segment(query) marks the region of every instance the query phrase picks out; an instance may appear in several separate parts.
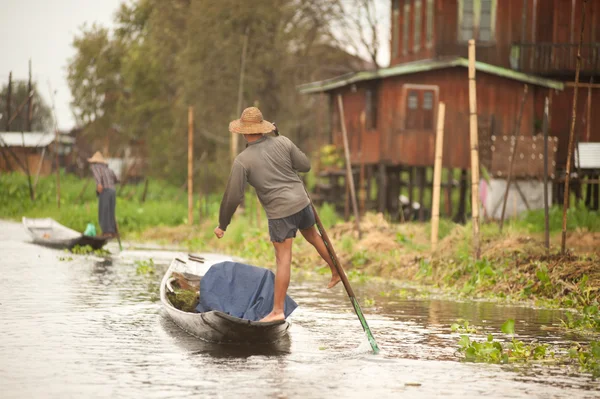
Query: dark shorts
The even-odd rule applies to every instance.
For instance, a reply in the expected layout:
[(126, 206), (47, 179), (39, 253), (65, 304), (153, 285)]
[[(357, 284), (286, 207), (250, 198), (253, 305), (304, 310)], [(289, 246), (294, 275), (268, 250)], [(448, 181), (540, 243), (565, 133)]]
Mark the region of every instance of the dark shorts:
[(312, 207), (313, 206), (309, 205), (295, 214), (281, 219), (269, 219), (268, 222), (270, 238), (272, 242), (282, 242), (289, 238), (295, 238), (298, 230), (304, 230), (312, 227), (315, 223), (315, 218)]

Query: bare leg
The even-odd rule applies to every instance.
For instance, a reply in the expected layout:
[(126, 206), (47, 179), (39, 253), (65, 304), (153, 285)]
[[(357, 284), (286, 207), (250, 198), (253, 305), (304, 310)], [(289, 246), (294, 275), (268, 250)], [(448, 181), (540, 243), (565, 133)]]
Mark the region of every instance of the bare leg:
[(310, 244), (314, 246), (318, 253), (329, 266), (332, 274), (332, 276), (327, 288), (331, 288), (338, 284), (341, 280), (340, 276), (332, 261), (326, 246), (323, 239), (317, 231), (316, 227), (314, 226), (309, 228), (301, 231), (301, 232), (304, 237)]
[(277, 268), (275, 277), (274, 298), (274, 304), (272, 312), (259, 321), (263, 322), (267, 322), (285, 319), (284, 310), (285, 297), (286, 295), (290, 280), (290, 275), (293, 238), (289, 238), (281, 243), (273, 242), (276, 254), (276, 258)]

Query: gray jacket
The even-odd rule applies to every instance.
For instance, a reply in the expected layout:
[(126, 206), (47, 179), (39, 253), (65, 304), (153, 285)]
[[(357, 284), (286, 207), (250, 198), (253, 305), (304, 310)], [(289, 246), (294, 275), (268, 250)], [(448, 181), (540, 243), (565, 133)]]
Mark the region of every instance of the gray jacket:
[(221, 203), (219, 217), (219, 227), (225, 231), (235, 211), (243, 199), (246, 182), (255, 188), (259, 199), (264, 208), (269, 219), (279, 219), (295, 214), (309, 205), (310, 201), (306, 193), (302, 181), (296, 172), (308, 172), (310, 168), (310, 162), (304, 153), (290, 140), (283, 136), (264, 136), (258, 140), (247, 144), (246, 149), (239, 154), (234, 161), (226, 190)]

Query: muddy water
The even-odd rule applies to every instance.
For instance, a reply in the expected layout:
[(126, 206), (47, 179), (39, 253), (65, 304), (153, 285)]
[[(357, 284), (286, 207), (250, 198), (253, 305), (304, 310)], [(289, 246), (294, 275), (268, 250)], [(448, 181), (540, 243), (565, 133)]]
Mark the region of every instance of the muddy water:
[(373, 306), (363, 309), (382, 349), (381, 355), (373, 356), (341, 287), (333, 293), (323, 289), (327, 277), (299, 278), (292, 282), (290, 293), (301, 306), (293, 314), (290, 338), (274, 348), (245, 350), (207, 344), (189, 336), (174, 325), (162, 311), (156, 295), (160, 274), (153, 277), (136, 275), (134, 260), (152, 257), (159, 266), (166, 266), (173, 254), (162, 252), (126, 251), (107, 260), (73, 255), (73, 260), (59, 260), (67, 254), (33, 245), (18, 224), (0, 221), (0, 398), (126, 397), (163, 398), (178, 397), (313, 398), (476, 397), (518, 398), (522, 397), (571, 398), (599, 397), (600, 384), (585, 376), (575, 376), (561, 367), (515, 369), (508, 367), (460, 362), (455, 354), (457, 336), (448, 326), (460, 317), (482, 327), (485, 333), (499, 331), (499, 327), (509, 316), (516, 319), (520, 339), (527, 340), (534, 338), (560, 346), (571, 337), (541, 326), (559, 326), (561, 312), (502, 306), (484, 303), (420, 300), (387, 299), (378, 294), (388, 288), (368, 283), (354, 287), (360, 298), (374, 298)]

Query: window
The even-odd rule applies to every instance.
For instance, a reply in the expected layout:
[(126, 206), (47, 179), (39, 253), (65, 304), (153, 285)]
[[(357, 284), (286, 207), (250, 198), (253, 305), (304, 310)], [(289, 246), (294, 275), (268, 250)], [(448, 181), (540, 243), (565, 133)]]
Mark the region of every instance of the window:
[(425, 93), (424, 91), (423, 108), (423, 109), (428, 110), (432, 110), (433, 108), (433, 92), (431, 91), (426, 91)]
[(418, 108), (418, 92), (416, 91), (410, 91), (408, 97), (408, 109), (410, 110), (414, 110)]
[(481, 41), (492, 41), (492, 0), (482, 0), (481, 5), (479, 25), (479, 32), (478, 39)]
[(405, 119), (405, 129), (410, 130), (433, 130), (435, 125), (434, 121), (438, 87), (434, 86), (408, 85), (405, 95), (406, 100)]
[(408, 53), (409, 39), (410, 14), (410, 10), (411, 8), (410, 4), (411, 0), (404, 0), (403, 19), (403, 55), (406, 55)]
[(426, 44), (427, 48), (431, 48), (433, 41), (433, 33), (434, 11), (434, 0), (427, 0), (426, 11)]
[(421, 35), (422, 17), (422, 13), (421, 0), (415, 0), (414, 2), (413, 29), (414, 27), (413, 40), (413, 48), (415, 52), (419, 52), (421, 45)]
[(460, 8), (459, 11), (462, 14), (459, 19), (460, 21), (460, 37), (459, 35), (461, 41), (467, 41), (473, 38), (474, 20), (474, 0), (462, 0), (462, 4), (459, 5)]
[(396, 58), (398, 56), (399, 44), (399, 37), (400, 31), (399, 33), (400, 4), (400, 0), (393, 0), (392, 5), (392, 45), (391, 43), (392, 49), (392, 58)]
[(368, 88), (366, 91), (365, 105), (366, 111), (366, 123), (365, 128), (368, 130), (372, 130), (377, 128), (377, 97), (376, 99), (377, 94), (376, 90), (372, 88)]
[(472, 39), (482, 42), (490, 42), (494, 40), (495, 21), (497, 0), (459, 0), (459, 7), (458, 11), (459, 27), (458, 39), (463, 42)]

